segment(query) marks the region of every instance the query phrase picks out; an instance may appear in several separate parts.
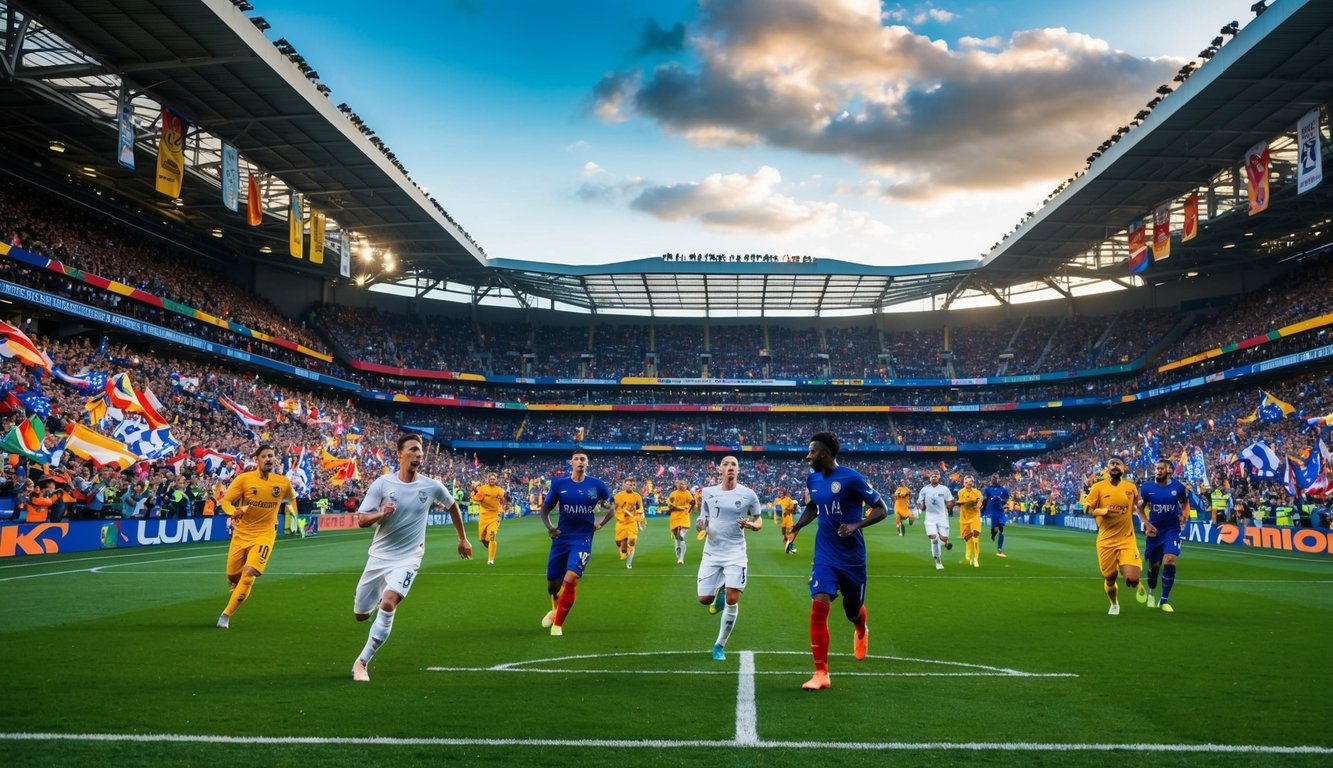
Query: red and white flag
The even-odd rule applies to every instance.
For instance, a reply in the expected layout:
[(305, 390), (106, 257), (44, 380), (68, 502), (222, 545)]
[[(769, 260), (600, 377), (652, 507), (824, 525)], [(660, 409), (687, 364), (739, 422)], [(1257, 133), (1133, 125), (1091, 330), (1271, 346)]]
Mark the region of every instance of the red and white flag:
[(263, 419), (257, 416), (240, 404), (223, 395), (219, 395), (219, 402), (238, 417), (242, 423), (248, 427), (257, 427), (264, 426), (270, 423), (271, 419)]

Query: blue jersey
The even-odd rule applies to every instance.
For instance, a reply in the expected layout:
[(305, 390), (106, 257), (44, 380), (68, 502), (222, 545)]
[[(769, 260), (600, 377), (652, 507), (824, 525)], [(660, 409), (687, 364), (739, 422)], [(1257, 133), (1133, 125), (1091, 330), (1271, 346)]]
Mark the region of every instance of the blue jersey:
[(813, 564), (843, 567), (864, 567), (866, 560), (865, 548), (862, 532), (858, 529), (851, 536), (842, 537), (837, 534), (841, 524), (859, 522), (864, 518), (864, 506), (872, 506), (881, 501), (880, 495), (861, 474), (847, 467), (837, 466), (826, 476), (819, 472), (812, 472), (806, 481), (811, 503), (816, 504), (818, 525), (814, 550)]
[(544, 501), (544, 508), (558, 502), (559, 514), (555, 527), (561, 531), (562, 536), (581, 536), (590, 538), (594, 531), (594, 518), (598, 504), (610, 499), (611, 495), (606, 485), (599, 479), (585, 476), (584, 481), (576, 482), (567, 476), (554, 479)]
[(1171, 478), (1165, 486), (1155, 481), (1146, 483), (1140, 486), (1139, 490), (1141, 498), (1148, 506), (1148, 521), (1157, 528), (1159, 536), (1171, 532), (1178, 532), (1180, 528), (1180, 518), (1182, 514), (1182, 503), (1187, 501), (1187, 489), (1178, 481)]
[(1009, 492), (1002, 486), (986, 485), (982, 491), (982, 513), (989, 515), (993, 518), (1003, 516), (1005, 511), (1004, 506), (1010, 497)]

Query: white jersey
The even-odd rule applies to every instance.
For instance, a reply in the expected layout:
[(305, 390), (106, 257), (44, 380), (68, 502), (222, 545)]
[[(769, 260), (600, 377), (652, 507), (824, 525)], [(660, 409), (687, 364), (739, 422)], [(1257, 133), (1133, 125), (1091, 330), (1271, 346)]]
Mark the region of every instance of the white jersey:
[(924, 506), (926, 520), (948, 520), (948, 509), (946, 503), (954, 500), (954, 496), (951, 490), (943, 484), (935, 485), (926, 484), (918, 493), (918, 506)]
[(726, 490), (720, 485), (703, 488), (700, 516), (706, 520), (707, 538), (704, 547), (703, 558), (708, 561), (727, 564), (732, 563), (744, 565), (748, 559), (744, 532), (738, 524), (741, 519), (756, 518), (761, 515), (760, 501), (752, 489), (739, 484), (731, 490)]
[(362, 513), (376, 512), (385, 501), (392, 499), (395, 503), (395, 511), (386, 519), (379, 523), (368, 553), (370, 557), (399, 562), (420, 561), (424, 552), (425, 532), (430, 509), (436, 502), (450, 508), (455, 502), (454, 497), (444, 485), (436, 480), (419, 474), (413, 483), (404, 483), (396, 473), (382, 476), (372, 482), (358, 511)]

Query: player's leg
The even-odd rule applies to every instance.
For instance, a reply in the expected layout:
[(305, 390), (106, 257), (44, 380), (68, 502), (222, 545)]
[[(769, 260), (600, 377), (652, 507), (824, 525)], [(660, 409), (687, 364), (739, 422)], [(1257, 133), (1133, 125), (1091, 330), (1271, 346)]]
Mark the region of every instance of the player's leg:
[(374, 656), (387, 640), (391, 632), (398, 605), (404, 599), (417, 572), (416, 568), (393, 568), (384, 579), (386, 586), (381, 597), (377, 613), (369, 629), (367, 641), (354, 663), (353, 670), (353, 679), (357, 681), (369, 681), (368, 665)]
[(748, 568), (744, 565), (730, 565), (722, 568), (722, 579), (725, 586), (725, 604), (722, 609), (719, 630), (713, 649), (713, 660), (725, 660), (724, 648), (734, 628), (739, 612), (739, 599), (746, 586)]
[(1124, 577), (1126, 586), (1131, 589), (1135, 590), (1137, 600), (1142, 603), (1146, 603), (1147, 597), (1147, 591), (1140, 580), (1142, 561), (1136, 542), (1122, 546), (1118, 554), (1119, 570)]
[(675, 556), (677, 564), (684, 564), (685, 547), (684, 529), (678, 525), (673, 525), (670, 532)]
[(558, 636), (563, 635), (563, 626), (567, 617), (575, 602), (577, 585), (585, 569), (590, 554), (591, 540), (582, 540), (572, 543), (566, 557), (565, 572), (556, 607), (556, 611), (551, 628), (551, 635)]
[(937, 536), (933, 531), (933, 523), (927, 523), (926, 528), (931, 554), (937, 570), (943, 569), (941, 558), (940, 542)]
[(1004, 536), (1005, 524), (1001, 523), (992, 527), (993, 537), (994, 538), (998, 528), (997, 550), (996, 553), (997, 557), (1007, 557), (1004, 553)]
[(1180, 546), (1178, 538), (1168, 543), (1163, 557), (1161, 575), (1161, 596), (1158, 604), (1165, 612), (1174, 612), (1174, 608), (1169, 603), (1170, 594), (1173, 587), (1176, 575), (1176, 562)]
[[(230, 593), (234, 592), (241, 578), (244, 567), (247, 551), (247, 547), (236, 539), (232, 539), (229, 547), (226, 566), (226, 575), (230, 600)], [(229, 614), (220, 614), (216, 623), (216, 627), (225, 629), (229, 627)]]
[(262, 574), (272, 549), (273, 539), (253, 543), (244, 549), (244, 565), (239, 578), (229, 598), (228, 604), (219, 618), (217, 626), (221, 628), (228, 628), (230, 618), (240, 606), (249, 596), (256, 579)]
[(854, 623), (854, 657), (859, 660), (865, 659), (868, 649), (868, 628), (867, 609), (865, 604), (867, 580), (866, 568), (863, 566), (857, 569), (844, 569), (839, 571), (838, 578), (839, 590), (843, 598), (844, 613), (849, 622)]
[(631, 534), (626, 537), (626, 545), (627, 555), (626, 559), (627, 563), (627, 569), (632, 569), (634, 556), (637, 544), (637, 531), (633, 534)]
[(1164, 547), (1164, 542), (1158, 537), (1148, 537), (1145, 542), (1144, 558), (1147, 562), (1146, 593), (1144, 602), (1150, 607), (1157, 607), (1154, 595), (1158, 585), (1158, 579), (1162, 566)]
[(806, 690), (817, 690), (831, 687), (827, 664), (829, 643), (828, 616), (836, 588), (837, 576), (832, 570), (823, 566), (815, 566), (812, 570), (811, 587), (812, 606), (810, 620), (810, 638), (815, 674), (801, 686)]
[(566, 543), (557, 539), (552, 541), (547, 563), (547, 583), (550, 602), (550, 608), (541, 621), (541, 626), (548, 629), (554, 622), (558, 604), (558, 596), (563, 585), (563, 578), (566, 571), (567, 553)]
[(1118, 615), (1119, 611), (1118, 596), (1118, 562), (1117, 553), (1114, 549), (1105, 547), (1097, 547), (1098, 559), (1100, 572), (1103, 578), (1103, 587), (1110, 604), (1109, 615)]

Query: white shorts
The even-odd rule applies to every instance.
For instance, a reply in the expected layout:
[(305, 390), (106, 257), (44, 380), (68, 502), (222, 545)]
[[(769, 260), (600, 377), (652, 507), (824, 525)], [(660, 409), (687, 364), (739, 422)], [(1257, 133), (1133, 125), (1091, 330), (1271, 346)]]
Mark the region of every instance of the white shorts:
[(947, 539), (950, 533), (949, 528), (949, 522), (947, 517), (942, 519), (927, 517), (924, 521), (924, 533), (928, 536), (933, 535)]
[(363, 614), (372, 613), (380, 603), (386, 591), (392, 591), (406, 598), (420, 567), (420, 561), (389, 561), (371, 558), (367, 563), (356, 589), (354, 599), (354, 613)]
[(714, 596), (721, 587), (742, 591), (746, 588), (748, 567), (744, 564), (725, 564), (709, 562), (702, 562), (698, 572), (698, 596)]

